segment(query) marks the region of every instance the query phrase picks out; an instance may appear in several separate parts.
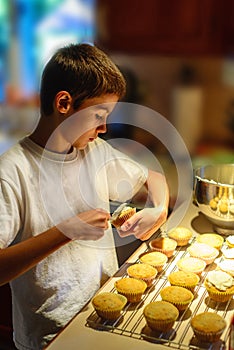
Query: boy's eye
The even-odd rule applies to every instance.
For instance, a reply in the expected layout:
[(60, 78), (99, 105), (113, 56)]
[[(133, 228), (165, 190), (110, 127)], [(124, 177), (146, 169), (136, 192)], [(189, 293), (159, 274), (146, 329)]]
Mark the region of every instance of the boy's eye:
[(101, 120), (103, 120), (103, 116), (98, 114), (95, 114), (96, 119), (100, 121)]

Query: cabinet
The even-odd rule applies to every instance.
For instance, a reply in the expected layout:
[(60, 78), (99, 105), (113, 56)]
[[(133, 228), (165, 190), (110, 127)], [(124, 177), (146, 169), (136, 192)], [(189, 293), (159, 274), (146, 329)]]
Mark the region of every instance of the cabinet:
[[(228, 37), (226, 31), (230, 30), (234, 33), (233, 15), (234, 11), (234, 6), (231, 0), (222, 1), (218, 0), (172, 0), (168, 1), (162, 0), (111, 0), (97, 0), (97, 44), (102, 48), (112, 52), (155, 54), (171, 54), (175, 55), (194, 54), (220, 54), (225, 52), (230, 46), (227, 39)], [(229, 23), (225, 25), (225, 21), (228, 13)]]

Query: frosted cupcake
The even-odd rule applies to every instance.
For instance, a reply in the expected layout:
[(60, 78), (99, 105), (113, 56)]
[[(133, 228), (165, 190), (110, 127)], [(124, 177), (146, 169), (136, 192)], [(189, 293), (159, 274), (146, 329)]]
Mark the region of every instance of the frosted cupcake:
[(154, 267), (148, 264), (141, 263), (137, 263), (132, 265), (127, 268), (127, 273), (129, 277), (131, 277), (143, 280), (147, 285), (147, 287), (151, 286), (158, 272)]
[(186, 246), (189, 242), (189, 241), (192, 237), (192, 232), (188, 229), (184, 227), (178, 227), (171, 229), (168, 233), (168, 237), (175, 240), (176, 241), (178, 246)]
[(167, 257), (171, 257), (176, 249), (177, 243), (175, 240), (167, 237), (159, 237), (149, 242), (149, 245), (152, 250), (162, 252), (160, 253), (164, 253)]
[(232, 298), (234, 294), (234, 281), (233, 277), (229, 274), (223, 271), (218, 270), (214, 270), (209, 272), (205, 280), (204, 285), (211, 299), (218, 302), (226, 302)]
[(146, 291), (147, 285), (144, 281), (139, 279), (129, 277), (127, 278), (123, 278), (115, 282), (115, 287), (118, 292), (119, 293), (125, 296), (130, 303), (135, 303), (140, 301), (144, 292)]
[(197, 242), (193, 244), (187, 249), (190, 255), (190, 256), (202, 259), (203, 260), (204, 260), (207, 265), (211, 264), (219, 254), (219, 251), (215, 248), (210, 246), (210, 245), (203, 243), (197, 243)]
[(230, 259), (226, 259), (222, 261), (218, 264), (219, 269), (229, 274), (233, 277), (234, 277), (234, 260)]
[(200, 243), (204, 243), (209, 245), (219, 250), (220, 250), (224, 242), (224, 238), (220, 235), (213, 233), (203, 233), (205, 234), (200, 234), (196, 239), (197, 242)]
[(126, 304), (127, 303), (127, 299), (125, 296), (118, 294), (108, 292), (104, 292), (95, 296), (92, 300), (92, 304), (98, 315), (102, 318), (112, 320), (116, 320), (120, 315), (122, 310)]
[(226, 242), (228, 246), (228, 247), (233, 248), (234, 248), (234, 235), (231, 235), (226, 238)]
[(195, 335), (200, 341), (205, 342), (217, 342), (220, 338), (227, 325), (225, 320), (219, 315), (217, 313), (211, 312), (205, 312), (198, 314), (191, 319), (191, 326)]
[(169, 274), (168, 279), (168, 280), (172, 286), (178, 286), (183, 287), (189, 289), (193, 293), (195, 288), (199, 282), (200, 279), (197, 274), (196, 274), (192, 272), (187, 272), (180, 270), (181, 271), (176, 271)]
[(145, 263), (150, 265), (157, 269), (158, 272), (160, 272), (163, 270), (164, 266), (168, 260), (167, 256), (164, 254), (160, 252), (155, 251), (151, 251), (149, 252), (141, 254), (139, 258), (142, 263)]
[(178, 310), (175, 306), (168, 302), (164, 301), (156, 301), (150, 303), (146, 305), (143, 311), (143, 314), (146, 320), (147, 325), (153, 330), (164, 332), (170, 330), (173, 326), (179, 315), (179, 311)]
[(186, 309), (190, 303), (194, 298), (194, 296), (192, 292), (187, 289), (183, 287), (175, 286), (167, 286), (160, 291), (160, 294), (163, 301), (166, 301), (171, 303), (175, 306), (176, 306), (179, 311), (182, 311)]
[(176, 264), (179, 270), (181, 270), (187, 272), (193, 272), (199, 276), (200, 276), (206, 267), (206, 263), (205, 261), (198, 258), (189, 257), (185, 257), (185, 258), (180, 259)]
[(123, 223), (136, 213), (136, 208), (134, 208), (130, 206), (127, 205), (127, 203), (123, 203), (116, 209), (112, 215), (110, 220), (111, 224), (117, 228), (121, 227)]

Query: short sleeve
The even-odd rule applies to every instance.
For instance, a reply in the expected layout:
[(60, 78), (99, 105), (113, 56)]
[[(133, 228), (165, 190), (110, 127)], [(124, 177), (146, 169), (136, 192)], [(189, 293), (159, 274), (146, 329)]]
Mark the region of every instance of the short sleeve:
[(138, 163), (123, 153), (113, 148), (110, 150), (109, 159), (107, 163), (107, 175), (109, 191), (110, 200), (122, 202), (128, 200), (134, 196), (140, 189), (147, 180), (148, 173), (148, 169), (142, 165)]
[(0, 182), (0, 248), (4, 248), (10, 245), (16, 236), (20, 228), (20, 213), (17, 198), (14, 193), (14, 191), (7, 181), (1, 179)]

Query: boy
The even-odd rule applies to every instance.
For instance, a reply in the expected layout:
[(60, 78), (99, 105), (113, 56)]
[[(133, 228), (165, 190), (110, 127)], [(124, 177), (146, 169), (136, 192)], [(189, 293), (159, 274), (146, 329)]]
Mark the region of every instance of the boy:
[(142, 240), (149, 238), (166, 220), (168, 201), (168, 191), (165, 179), (161, 174), (146, 169), (111, 147), (108, 143), (98, 138), (98, 134), (106, 132), (106, 121), (117, 102), (125, 94), (125, 82), (121, 73), (108, 57), (96, 47), (85, 44), (78, 44), (59, 49), (45, 66), (41, 82), (40, 100), (41, 104), (41, 116), (35, 131), (0, 157), (0, 284), (10, 282), (12, 292), (13, 308), (14, 341), (18, 349), (42, 349), (73, 316), (86, 304), (99, 288), (102, 275), (112, 276), (118, 269), (113, 237), (109, 220), (109, 200), (127, 201), (138, 192), (143, 185), (147, 187), (150, 199), (155, 207), (145, 208), (137, 213), (124, 224), (119, 231), (120, 236), (133, 235)]

